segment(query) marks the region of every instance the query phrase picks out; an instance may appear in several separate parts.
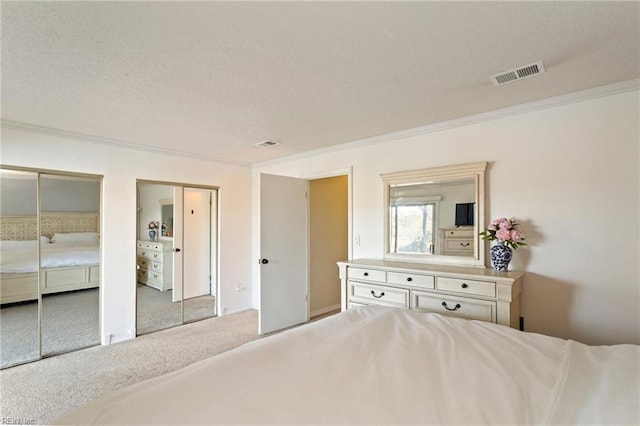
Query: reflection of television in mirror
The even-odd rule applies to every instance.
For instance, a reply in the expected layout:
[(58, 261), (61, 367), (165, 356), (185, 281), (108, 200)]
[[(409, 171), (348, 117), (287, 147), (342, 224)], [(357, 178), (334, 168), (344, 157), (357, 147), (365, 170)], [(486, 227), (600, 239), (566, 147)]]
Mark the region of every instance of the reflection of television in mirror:
[(464, 226), (474, 226), (475, 207), (475, 203), (456, 203), (455, 222), (455, 227)]

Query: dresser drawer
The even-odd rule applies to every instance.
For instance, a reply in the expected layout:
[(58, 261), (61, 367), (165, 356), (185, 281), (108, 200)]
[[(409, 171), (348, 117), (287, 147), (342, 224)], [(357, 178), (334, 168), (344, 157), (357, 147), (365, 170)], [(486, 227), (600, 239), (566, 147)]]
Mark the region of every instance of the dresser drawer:
[(164, 279), (164, 275), (160, 272), (144, 269), (139, 269), (137, 275), (139, 283), (145, 284), (159, 289), (164, 290), (165, 284)]
[(496, 302), (480, 300), (474, 300), (457, 297), (439, 295), (432, 293), (425, 293), (417, 291), (412, 291), (411, 300), (412, 309), (427, 312), (431, 312), (461, 317), (468, 319), (472, 319), (492, 322), (496, 322)]
[(154, 260), (152, 261), (148, 261), (144, 260), (148, 263), (148, 266), (146, 267), (149, 271), (158, 272), (162, 273), (164, 268), (163, 267), (162, 261), (158, 261)]
[(138, 257), (137, 262), (138, 266), (142, 269), (149, 269), (149, 266), (152, 261), (143, 257), (139, 256)]
[(142, 277), (143, 278), (147, 280), (151, 280), (155, 281), (162, 282), (164, 277), (162, 271), (157, 271), (146, 269), (141, 267), (141, 269), (138, 269), (138, 277), (139, 281)]
[(474, 232), (473, 228), (469, 228), (467, 229), (449, 229), (445, 231), (445, 233), (446, 237), (451, 238), (468, 238), (473, 239), (474, 233)]
[(137, 255), (142, 258), (150, 260), (161, 261), (162, 261), (163, 257), (163, 252), (161, 251), (155, 251), (151, 249), (143, 248), (138, 248), (137, 251)]
[(148, 280), (148, 273), (147, 269), (145, 269), (141, 268), (137, 270), (137, 276), (138, 282), (143, 283), (141, 284), (146, 284)]
[(159, 251), (163, 251), (163, 244), (161, 243), (149, 242), (139, 241), (137, 244), (138, 248), (143, 249)]
[(402, 285), (415, 286), (424, 288), (433, 289), (435, 280), (433, 275), (429, 275), (406, 273), (388, 272), (387, 277), (387, 282), (391, 284), (397, 284)]
[(382, 271), (373, 269), (353, 268), (348, 268), (348, 279), (357, 279), (371, 281), (382, 282), (382, 283), (386, 282), (386, 271)]
[(161, 283), (163, 282), (163, 273), (161, 272), (151, 270), (147, 270), (147, 275), (149, 280)]
[(445, 241), (445, 249), (449, 251), (472, 252), (473, 250), (473, 240), (469, 239), (459, 239), (451, 240), (449, 239)]
[(496, 286), (495, 282), (480, 281), (464, 279), (441, 277), (437, 277), (436, 282), (436, 289), (442, 291), (481, 296), (488, 297), (496, 297)]
[(349, 282), (349, 301), (369, 304), (373, 304), (409, 308), (409, 290), (405, 289), (354, 282)]

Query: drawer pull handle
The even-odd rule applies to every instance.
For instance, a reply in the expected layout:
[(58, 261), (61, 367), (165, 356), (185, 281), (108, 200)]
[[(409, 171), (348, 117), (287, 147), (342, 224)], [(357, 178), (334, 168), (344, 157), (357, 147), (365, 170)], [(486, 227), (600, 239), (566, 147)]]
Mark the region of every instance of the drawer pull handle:
[(464, 283), (460, 286), (463, 288), (467, 288), (469, 286), (465, 283)]
[(407, 277), (407, 281), (410, 282), (412, 281), (412, 277)]
[(450, 311), (454, 311), (462, 307), (461, 306), (458, 302), (453, 309), (448, 307), (446, 302), (444, 301), (443, 300), (442, 305), (446, 310)]
[(383, 297), (386, 294), (383, 292), (381, 292), (380, 295), (376, 295), (374, 290), (371, 290), (371, 294), (374, 298), (378, 298), (378, 299)]
[(158, 254), (154, 254), (153, 257), (156, 258), (158, 257)]
[(365, 277), (369, 275), (368, 272), (364, 272), (363, 274)]
[(468, 243), (461, 243), (459, 244), (463, 247), (467, 247), (471, 244), (467, 242)]
[(143, 256), (147, 254), (145, 253), (147, 252), (143, 251), (141, 253)]

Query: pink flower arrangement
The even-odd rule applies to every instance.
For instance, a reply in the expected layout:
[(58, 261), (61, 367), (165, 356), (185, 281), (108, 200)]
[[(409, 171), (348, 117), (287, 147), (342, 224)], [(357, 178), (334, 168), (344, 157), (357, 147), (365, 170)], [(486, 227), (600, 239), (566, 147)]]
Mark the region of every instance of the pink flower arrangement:
[(157, 221), (150, 221), (148, 225), (148, 229), (150, 230), (154, 230), (159, 228), (159, 222)]
[(492, 241), (496, 240), (505, 245), (514, 249), (516, 249), (520, 246), (526, 245), (523, 234), (521, 232), (517, 227), (518, 223), (514, 217), (508, 219), (503, 217), (502, 218), (494, 219), (489, 225), (486, 230), (478, 234), (485, 240)]

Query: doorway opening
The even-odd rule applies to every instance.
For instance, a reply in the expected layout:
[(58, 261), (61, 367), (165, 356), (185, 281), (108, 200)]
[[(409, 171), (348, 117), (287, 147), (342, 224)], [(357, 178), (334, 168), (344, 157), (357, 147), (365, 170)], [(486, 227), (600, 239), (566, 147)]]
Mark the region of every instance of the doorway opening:
[(340, 281), (337, 271), (336, 262), (348, 259), (348, 175), (343, 175), (309, 180), (309, 232), (310, 238), (309, 267), (310, 273), (309, 314), (310, 318), (316, 318), (340, 311), (341, 302)]
[(305, 179), (265, 174), (260, 175), (260, 206), (259, 333), (264, 334), (290, 327), (307, 321), (311, 318), (340, 310), (342, 296), (336, 262), (349, 258), (351, 253), (350, 238), (351, 233), (350, 172), (345, 170), (322, 176), (313, 176)]

